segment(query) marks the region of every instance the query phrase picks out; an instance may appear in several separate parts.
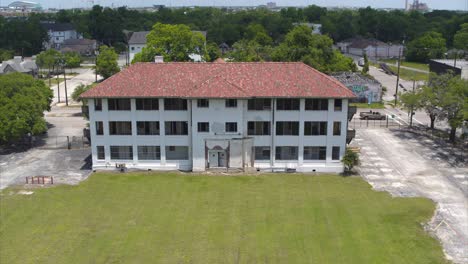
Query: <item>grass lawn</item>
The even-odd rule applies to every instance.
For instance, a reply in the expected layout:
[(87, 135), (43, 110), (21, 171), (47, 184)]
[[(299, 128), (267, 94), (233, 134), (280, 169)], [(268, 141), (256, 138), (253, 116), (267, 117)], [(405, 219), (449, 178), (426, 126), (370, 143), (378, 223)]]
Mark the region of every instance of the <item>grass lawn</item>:
[[(412, 62), (402, 61), (402, 64), (400, 65), (404, 66), (421, 70), (429, 71), (429, 65), (427, 64), (415, 62)], [(384, 60), (384, 62), (397, 65), (397, 60), (395, 59), (390, 59), (388, 60)]]
[(385, 107), (384, 103), (380, 102), (375, 102), (370, 104), (366, 103), (350, 103), (350, 106), (356, 106), (358, 108), (378, 109), (384, 109)]
[[(418, 72), (402, 68), (400, 68), (400, 78), (410, 81), (412, 80), (421, 81), (428, 81), (429, 74), (427, 73)], [(398, 71), (398, 68), (395, 66), (390, 66), (389, 64), (389, 66), (395, 73), (395, 75)]]
[(358, 177), (344, 177), (329, 175), (318, 176), (295, 174), (267, 174), (260, 176), (207, 176), (173, 173), (136, 173), (126, 174), (96, 173), (91, 178), (77, 186), (63, 186), (35, 190), (33, 195), (10, 194), (19, 190), (10, 188), (1, 193), (0, 211), (0, 257), (4, 263), (249, 263), (445, 263), (440, 244), (424, 231), (420, 223), (429, 221), (436, 207), (430, 200), (419, 198), (392, 198), (388, 193), (372, 191), (369, 185)]

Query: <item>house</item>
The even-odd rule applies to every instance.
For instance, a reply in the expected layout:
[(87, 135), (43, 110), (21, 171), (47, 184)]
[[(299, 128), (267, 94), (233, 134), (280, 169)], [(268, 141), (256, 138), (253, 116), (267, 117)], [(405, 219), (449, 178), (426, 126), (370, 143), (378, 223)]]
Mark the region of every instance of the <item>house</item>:
[(222, 55), (224, 55), (231, 51), (232, 50), (230, 46), (227, 43), (223, 42), (223, 43), (219, 45), (219, 49), (220, 49)]
[(360, 37), (345, 40), (338, 43), (337, 42), (337, 46), (342, 53), (357, 56), (362, 56), (366, 53), (369, 58), (374, 60), (394, 58), (398, 57), (399, 55), (403, 53), (404, 46), (399, 44), (388, 44), (383, 42), (376, 39), (367, 39)]
[(35, 61), (36, 59), (34, 55), (31, 59), (23, 60), (22, 56), (15, 56), (12, 60), (4, 61), (0, 64), (0, 75), (9, 73), (18, 72), (33, 75), (31, 76), (36, 76), (38, 72), (38, 67)]
[(97, 42), (96, 40), (88, 39), (67, 39), (62, 43), (60, 51), (63, 53), (68, 52), (76, 52), (80, 54), (81, 55), (93, 55), (97, 48)]
[(312, 29), (312, 34), (322, 35), (321, 34), (322, 24), (312, 23), (305, 22), (302, 22), (298, 23), (293, 23), (294, 26), (300, 26), (298, 25), (305, 26), (306, 26)]
[(210, 169), (273, 170), (294, 170), (304, 172), (343, 172), (343, 166), (341, 162), (349, 138), (347, 133), (348, 121), (348, 100), (356, 97), (348, 88), (336, 80), (300, 62), (284, 63), (280, 62), (232, 63), (171, 63), (135, 63), (81, 95), (88, 100), (93, 169), (103, 169), (123, 166), (136, 169), (205, 171)]
[(444, 74), (450, 71), (456, 75), (461, 75), (462, 78), (468, 80), (468, 61), (464, 59), (457, 59), (459, 60), (451, 59), (439, 59), (435, 60), (430, 60), (429, 63), (429, 71), (438, 74)]
[(330, 75), (350, 89), (357, 97), (351, 101), (356, 102), (361, 102), (365, 103), (380, 102), (382, 98), (382, 87), (381, 83), (371, 77), (363, 75), (359, 73), (351, 72), (337, 72)]
[[(129, 48), (129, 55), (130, 63), (134, 58), (136, 54), (141, 52), (143, 48), (147, 45), (146, 44), (147, 39), (146, 38), (150, 31), (142, 31), (138, 32), (133, 32), (128, 42)], [(198, 62), (202, 61), (202, 56), (198, 54), (190, 54), (189, 56), (193, 61)], [(206, 39), (207, 33), (208, 32), (204, 31), (191, 31), (194, 32), (198, 32), (202, 34)]]
[(67, 40), (72, 39), (81, 39), (82, 35), (75, 30), (74, 26), (70, 23), (63, 23), (45, 22), (41, 22), (41, 26), (47, 31), (49, 38), (48, 42), (44, 43), (44, 48), (48, 49), (53, 48), (59, 50), (61, 49), (61, 45)]

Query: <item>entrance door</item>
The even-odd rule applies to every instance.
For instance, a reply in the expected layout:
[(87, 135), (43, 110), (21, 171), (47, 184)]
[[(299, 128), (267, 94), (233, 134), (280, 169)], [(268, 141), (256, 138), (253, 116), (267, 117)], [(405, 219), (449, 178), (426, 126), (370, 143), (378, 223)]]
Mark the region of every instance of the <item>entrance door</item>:
[(209, 166), (210, 168), (219, 167), (219, 152), (215, 151), (209, 151)]
[(223, 152), (218, 152), (218, 166), (221, 167), (226, 167), (226, 155), (225, 151), (221, 151)]

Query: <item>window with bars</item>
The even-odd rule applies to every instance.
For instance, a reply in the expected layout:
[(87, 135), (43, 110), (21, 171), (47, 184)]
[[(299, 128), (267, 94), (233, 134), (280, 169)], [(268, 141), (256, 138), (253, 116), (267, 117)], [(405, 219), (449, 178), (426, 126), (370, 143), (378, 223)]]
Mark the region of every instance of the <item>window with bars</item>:
[(298, 136), (299, 134), (299, 122), (280, 121), (276, 123), (276, 135), (281, 136), (289, 135), (290, 136)]
[(335, 99), (334, 102), (334, 111), (342, 111), (342, 99)]
[(276, 102), (277, 110), (289, 110), (287, 111), (296, 110), (300, 110), (300, 99), (296, 99), (291, 98), (287, 99), (277, 99)]
[(303, 156), (304, 160), (325, 160), (326, 158), (326, 147), (324, 146), (305, 146), (304, 149), (304, 154)]
[(270, 129), (270, 122), (256, 121), (249, 121), (248, 124), (248, 135), (269, 135), (271, 134)]
[(306, 99), (305, 102), (305, 110), (316, 111), (327, 111), (328, 109), (328, 99)]
[(136, 110), (143, 110), (148, 111), (155, 110), (159, 110), (159, 100), (155, 98), (151, 98), (149, 99), (136, 99)]
[(98, 98), (94, 100), (94, 110), (97, 111), (102, 111), (102, 99)]
[(166, 121), (165, 124), (165, 135), (188, 135), (188, 122), (184, 121)]
[(270, 147), (268, 146), (255, 146), (254, 148), (255, 160), (270, 160)]
[(102, 135), (104, 134), (104, 130), (103, 123), (102, 121), (96, 121), (96, 135)]
[(271, 99), (267, 98), (259, 98), (255, 99), (249, 99), (248, 102), (248, 110), (255, 111), (271, 110)]
[(276, 160), (297, 160), (298, 158), (298, 147), (294, 146), (277, 146), (275, 150), (275, 156)]
[(237, 132), (237, 122), (226, 122), (225, 125), (225, 132), (233, 133)]
[(109, 134), (112, 135), (132, 135), (132, 123), (129, 121), (112, 121), (110, 122), (109, 123)]
[(160, 133), (160, 126), (158, 121), (138, 121), (137, 124), (137, 135), (159, 135)]
[(167, 98), (165, 99), (164, 100), (164, 110), (176, 110), (183, 111), (187, 110), (187, 101), (186, 99), (174, 98)]
[(110, 146), (111, 158), (111, 160), (132, 160), (133, 158), (133, 150), (132, 146)]
[(198, 122), (197, 127), (198, 125), (197, 129), (198, 127), (198, 132), (207, 132), (205, 133), (209, 132), (209, 122)]
[(336, 136), (340, 136), (341, 134), (341, 122), (334, 122), (333, 125), (333, 135)]
[(129, 99), (108, 99), (108, 110), (111, 111), (130, 111), (131, 109), (131, 100)]
[(97, 159), (100, 160), (104, 160), (105, 158), (105, 150), (104, 146), (97, 146)]
[(340, 147), (338, 146), (333, 146), (332, 149), (332, 160), (340, 160)]
[(197, 107), (200, 108), (209, 108), (209, 100), (207, 99), (198, 99), (197, 102)]
[(307, 120), (304, 124), (304, 135), (307, 136), (312, 136), (327, 135), (327, 122), (308, 122)]
[(225, 102), (225, 107), (228, 108), (236, 108), (237, 106), (237, 99), (226, 99)]
[(160, 160), (161, 158), (160, 146), (138, 146), (138, 159), (141, 160)]

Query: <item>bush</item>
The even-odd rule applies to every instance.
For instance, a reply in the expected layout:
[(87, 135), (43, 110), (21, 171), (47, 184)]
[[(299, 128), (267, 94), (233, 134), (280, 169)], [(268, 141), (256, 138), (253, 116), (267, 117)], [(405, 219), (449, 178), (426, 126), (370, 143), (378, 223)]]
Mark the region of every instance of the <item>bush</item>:
[(359, 164), (359, 157), (358, 153), (354, 152), (354, 151), (348, 148), (347, 148), (344, 156), (342, 160), (343, 163), (345, 167), (345, 172), (349, 172), (348, 173), (352, 171), (353, 167)]

